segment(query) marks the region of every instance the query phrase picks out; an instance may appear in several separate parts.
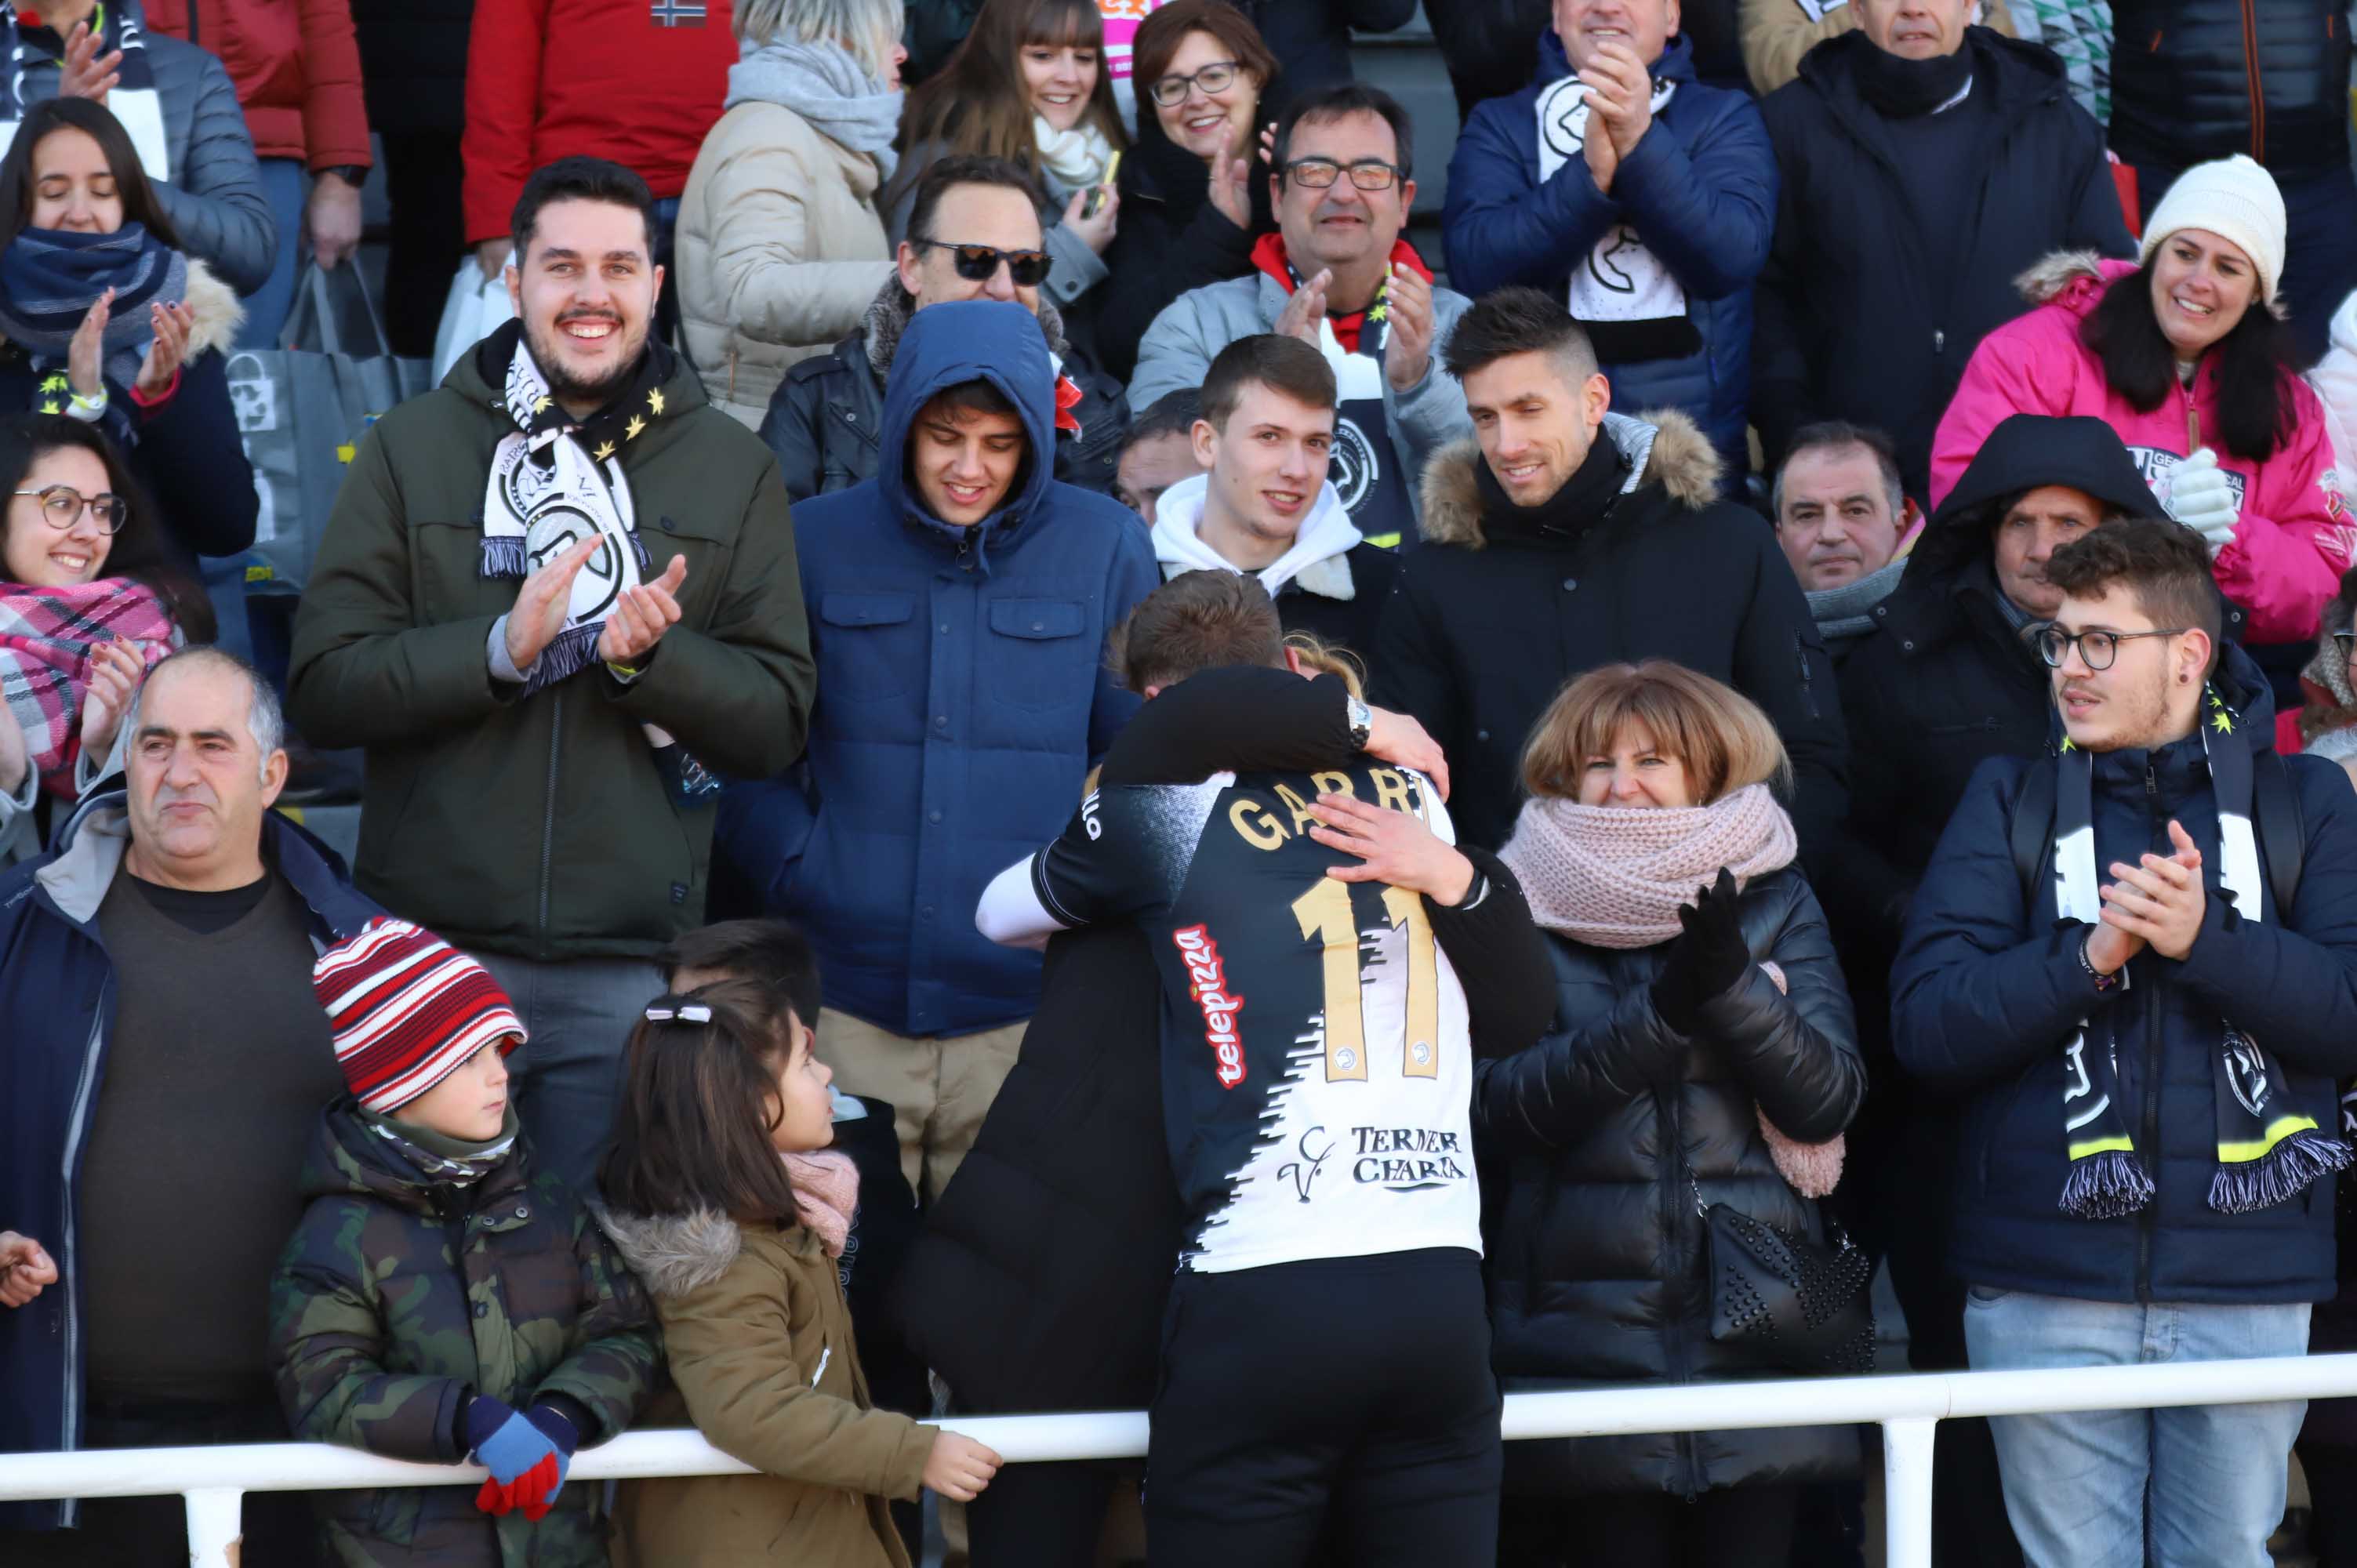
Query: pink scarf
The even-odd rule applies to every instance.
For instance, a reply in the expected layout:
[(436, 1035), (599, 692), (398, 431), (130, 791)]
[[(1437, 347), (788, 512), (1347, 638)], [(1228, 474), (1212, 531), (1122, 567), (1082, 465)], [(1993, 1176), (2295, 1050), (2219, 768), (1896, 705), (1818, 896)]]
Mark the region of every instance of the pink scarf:
[[(1790, 818), (1763, 784), (1733, 791), (1709, 807), (1672, 809), (1589, 807), (1558, 798), (1537, 798), (1524, 803), (1513, 835), (1500, 855), (1521, 882), (1536, 924), (1586, 945), (1627, 950), (1660, 945), (1681, 934), (1676, 912), (1726, 866), (1740, 886), (1792, 864), (1797, 842)], [(1842, 1136), (1814, 1146), (1794, 1142), (1754, 1106), (1759, 1123), (1780, 1175), (1803, 1197), (1819, 1198), (1832, 1192), (1840, 1176), (1846, 1144)], [(1781, 968), (1770, 961), (1760, 965), (1781, 993), (1789, 988)]]
[(1501, 856), (1521, 882), (1536, 924), (1587, 945), (1624, 950), (1655, 946), (1681, 934), (1675, 912), (1725, 867), (1733, 873), (1738, 886), (1792, 863), (1797, 843), (1792, 821), (1763, 783), (1737, 789), (1708, 807), (1668, 809), (1590, 807), (1555, 797), (1528, 800)]
[(786, 1153), (781, 1155), (794, 1188), (799, 1219), (819, 1236), (828, 1256), (841, 1258), (857, 1207), (858, 1171), (848, 1155), (828, 1151), (813, 1153)]
[(88, 689), (92, 654), (99, 645), (118, 639), (129, 640), (150, 666), (170, 653), (179, 636), (159, 597), (148, 587), (129, 578), (107, 578), (60, 588), (0, 583), (0, 705), (25, 734), (31, 764), (49, 793), (71, 800), (82, 699)]

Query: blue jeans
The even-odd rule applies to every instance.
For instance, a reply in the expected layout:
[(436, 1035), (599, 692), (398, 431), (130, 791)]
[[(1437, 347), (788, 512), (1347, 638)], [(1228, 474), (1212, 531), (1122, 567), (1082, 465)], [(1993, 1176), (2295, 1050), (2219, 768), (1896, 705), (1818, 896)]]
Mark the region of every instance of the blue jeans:
[(264, 283), (244, 300), (246, 315), (234, 345), (241, 349), (274, 349), (290, 312), (302, 245), (302, 222), (309, 183), (302, 161), (289, 158), (260, 158), (261, 184), (278, 231), (273, 269)]
[(640, 960), (598, 958), (539, 961), (476, 951), (473, 955), (506, 992), (530, 1037), (507, 1058), (511, 1101), (533, 1148), (535, 1171), (554, 1171), (584, 1197), (597, 1195), (597, 1170), (608, 1145), (622, 1083), (627, 1039), (649, 1002), (664, 993), (661, 975), (651, 963)]
[[(2306, 1412), (2306, 1401), (1991, 1418), (2008, 1514), (2030, 1568), (2270, 1568), (2266, 1543), (2285, 1513), (2288, 1453)], [(1972, 1286), (1967, 1294), (1964, 1328), (1972, 1369), (2027, 1369), (2298, 1356), (2307, 1352), (2310, 1307), (2306, 1305), (2230, 1305), (2104, 1303)]]

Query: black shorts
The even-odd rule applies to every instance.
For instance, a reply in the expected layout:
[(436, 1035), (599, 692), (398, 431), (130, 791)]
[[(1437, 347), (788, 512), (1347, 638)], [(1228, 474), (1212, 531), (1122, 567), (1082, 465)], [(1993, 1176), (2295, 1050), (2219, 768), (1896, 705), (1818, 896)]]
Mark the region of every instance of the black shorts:
[(1165, 1321), (1162, 1387), (1154, 1402), (1146, 1493), (1149, 1560), (1155, 1568), (1300, 1568), (1325, 1532), (1337, 1561), (1359, 1568), (1451, 1568), (1494, 1563), (1502, 1460), (1499, 1401), (1479, 1257), (1468, 1250), (1440, 1249), (1282, 1264), (1223, 1273), (1179, 1273)]

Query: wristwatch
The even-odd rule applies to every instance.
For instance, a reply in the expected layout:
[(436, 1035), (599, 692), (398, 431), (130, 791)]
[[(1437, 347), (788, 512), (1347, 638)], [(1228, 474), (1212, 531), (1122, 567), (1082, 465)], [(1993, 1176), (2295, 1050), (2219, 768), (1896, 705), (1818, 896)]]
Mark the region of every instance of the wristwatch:
[(1366, 703), (1354, 695), (1346, 698), (1346, 714), (1351, 743), (1355, 749), (1364, 752), (1372, 737), (1372, 711)]
[(333, 174), (353, 188), (358, 188), (364, 185), (369, 172), (367, 166), (331, 166), (320, 171), (324, 174)]

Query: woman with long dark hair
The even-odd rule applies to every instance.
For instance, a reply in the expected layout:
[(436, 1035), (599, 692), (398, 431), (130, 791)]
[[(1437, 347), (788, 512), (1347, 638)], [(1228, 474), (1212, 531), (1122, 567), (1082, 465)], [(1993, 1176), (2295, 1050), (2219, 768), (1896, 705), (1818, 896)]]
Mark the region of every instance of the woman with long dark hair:
[(1259, 143), (1259, 127), (1275, 123), (1275, 87), (1281, 68), (1252, 21), (1227, 0), (1172, 0), (1140, 23), (1133, 44), (1138, 120), (1135, 142), (1121, 170), (1122, 227), (1104, 260), (1120, 286), (1106, 292), (1096, 320), (1102, 368), (1125, 381), (1134, 368), (1137, 346), (1158, 312), (1189, 289), (1251, 274), (1254, 241), (1274, 228), (1269, 170)]
[(1044, 291), (1064, 315), (1068, 336), (1077, 328), (1074, 306), (1108, 276), (1104, 256), (1116, 233), (1120, 199), (1117, 188), (1101, 188), (1126, 140), (1103, 59), (1104, 21), (1093, 0), (987, 0), (969, 34), (942, 70), (909, 92), (900, 129), (899, 166), (881, 199), (893, 242), (904, 239), (918, 182), (934, 160), (955, 154), (997, 156), (1011, 160), (1032, 177), (1043, 199), (1060, 213), (1047, 228), (1044, 243), (1053, 263)]
[[(2205, 536), (2220, 588), (2248, 613), (2252, 644), (2307, 646), (2350, 561), (2351, 523), (2341, 499), (2321, 403), (2291, 367), (2278, 295), (2286, 242), (2286, 209), (2269, 174), (2241, 155), (2186, 171), (2150, 216), (2138, 264), (2059, 253), (2023, 276), (2022, 293), (2039, 307), (1989, 334), (1976, 349), (1934, 437), (1930, 499), (1936, 509), (1994, 427), (2013, 413), (2103, 417), (2119, 434), (2170, 516)], [(2288, 677), (2300, 652), (2271, 662)]]
[[(1819, 1204), (1839, 1176), (1838, 1137), (1857, 1110), (1866, 1084), (1852, 1009), (1819, 905), (1795, 863), (1795, 831), (1770, 788), (1790, 777), (1783, 746), (1765, 713), (1735, 691), (1679, 665), (1658, 660), (1595, 670), (1566, 685), (1534, 728), (1523, 759), (1529, 799), (1501, 857), (1515, 874), (1555, 955), (1558, 1011), (1548, 1036), (1524, 1052), (1477, 1067), (1473, 1125), (1483, 1148), (1484, 1248), (1496, 1369), (1503, 1384), (1643, 1386), (1792, 1374), (1714, 1332), (1714, 1228), (1703, 1208), (1723, 1204), (1749, 1221), (1823, 1242)], [(1855, 1475), (1860, 1448), (1853, 1429), (1832, 1426), (1544, 1441), (1509, 1445), (1501, 1561), (1533, 1566), (1607, 1562), (1626, 1568), (1784, 1568), (1803, 1484)]]
[(175, 564), (140, 486), (112, 443), (93, 426), (64, 416), (35, 413), (0, 423), (0, 865), (37, 851), (60, 802), (67, 809), (94, 779), (114, 742), (128, 700), (145, 669), (187, 641), (210, 641), (213, 616), (201, 589)]
[(69, 416), (103, 428), (157, 503), (163, 536), (179, 559), (235, 554), (253, 543), (259, 503), (229, 391), (226, 355), (243, 316), (233, 291), (201, 261), (186, 253), (122, 125), (103, 106), (84, 98), (57, 98), (27, 112), (0, 168), (0, 413), (30, 410)]

